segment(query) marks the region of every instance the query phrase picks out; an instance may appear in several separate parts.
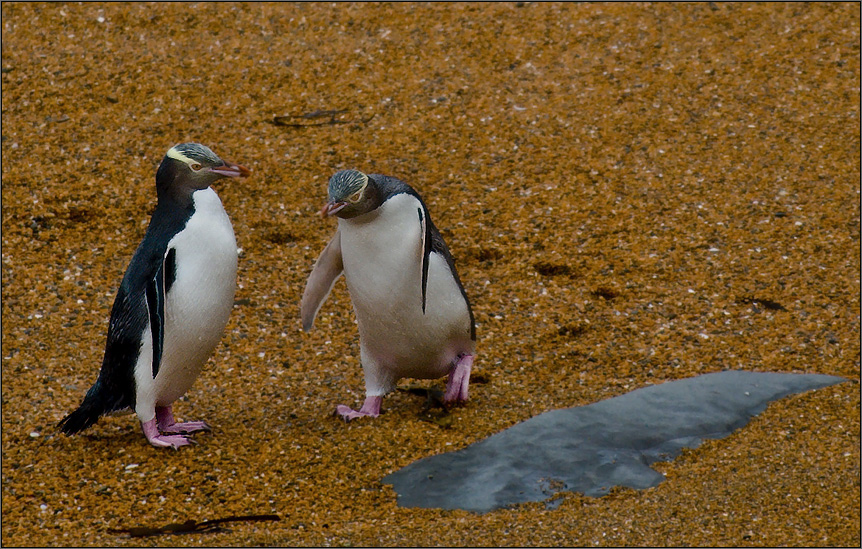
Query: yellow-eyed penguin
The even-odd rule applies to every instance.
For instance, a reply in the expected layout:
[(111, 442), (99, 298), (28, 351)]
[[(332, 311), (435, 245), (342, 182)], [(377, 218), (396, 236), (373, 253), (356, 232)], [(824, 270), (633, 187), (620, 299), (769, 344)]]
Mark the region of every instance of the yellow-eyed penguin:
[(444, 402), (466, 401), (476, 342), (475, 324), (470, 304), (456, 271), (452, 257), (441, 235), (431, 220), (425, 203), (413, 188), (396, 178), (345, 169), (333, 175), (328, 183), (328, 200), (320, 215), (338, 217), (338, 229), (319, 257), (309, 277), (300, 303), (303, 330), (310, 330), (317, 312), (339, 276), (344, 274), (357, 318), (360, 337), (360, 357), (366, 384), (366, 398), (360, 410), (356, 411), (345, 405), (338, 405), (335, 412), (346, 420), (379, 414), (383, 396), (403, 377), (433, 379), (449, 374)]
[(233, 305), (236, 286), (237, 246), (232, 226), (219, 198), (210, 185), (222, 178), (247, 177), (251, 172), (243, 166), (223, 161), (207, 147), (195, 142), (172, 146), (163, 159), (156, 174), (157, 205), (143, 240), (135, 252), (123, 278), (111, 311), (104, 357), (98, 378), (86, 395), (80, 407), (62, 420), (59, 427), (66, 434), (76, 433), (94, 424), (102, 415), (135, 411), (147, 440), (154, 446), (176, 448), (192, 443), (184, 433), (210, 429), (204, 421), (175, 423), (171, 405), (190, 388), (221, 338)]

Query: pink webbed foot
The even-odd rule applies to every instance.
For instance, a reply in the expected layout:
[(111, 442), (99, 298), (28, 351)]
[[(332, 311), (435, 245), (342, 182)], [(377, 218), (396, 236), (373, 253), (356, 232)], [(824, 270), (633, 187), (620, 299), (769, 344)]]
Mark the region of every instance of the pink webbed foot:
[(153, 446), (160, 447), (168, 447), (176, 449), (182, 446), (189, 445), (193, 443), (188, 437), (179, 434), (173, 435), (165, 435), (160, 433), (158, 427), (156, 417), (151, 420), (141, 424), (143, 432), (147, 439)]
[(448, 404), (454, 402), (465, 402), (468, 398), (468, 392), (469, 380), (473, 362), (473, 355), (469, 354), (465, 354), (459, 356), (457, 361), (449, 375), (446, 390), (444, 396), (444, 402)]
[(356, 411), (346, 405), (340, 404), (336, 406), (335, 415), (339, 416), (346, 421), (350, 421), (362, 417), (379, 417), (383, 396), (367, 396), (360, 410)]
[(176, 423), (172, 414), (172, 409), (169, 405), (165, 407), (156, 407), (156, 417), (158, 429), (161, 433), (179, 434), (186, 433), (191, 433), (199, 431), (210, 431), (211, 427), (204, 421), (199, 421)]

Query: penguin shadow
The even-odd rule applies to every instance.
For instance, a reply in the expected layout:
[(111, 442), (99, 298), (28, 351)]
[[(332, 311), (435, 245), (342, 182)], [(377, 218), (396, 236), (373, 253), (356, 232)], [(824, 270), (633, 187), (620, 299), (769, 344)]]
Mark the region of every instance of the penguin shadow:
[[(434, 424), (441, 428), (446, 429), (451, 428), (453, 423), (452, 410), (458, 406), (458, 404), (447, 404), (444, 400), (444, 391), (436, 387), (428, 387), (413, 384), (403, 387), (397, 387), (397, 391), (420, 397), (424, 397), (424, 401), (420, 409), (417, 414), (418, 419)], [(470, 380), (472, 385), (481, 385), (486, 384), (490, 381), (484, 374), (474, 374)]]

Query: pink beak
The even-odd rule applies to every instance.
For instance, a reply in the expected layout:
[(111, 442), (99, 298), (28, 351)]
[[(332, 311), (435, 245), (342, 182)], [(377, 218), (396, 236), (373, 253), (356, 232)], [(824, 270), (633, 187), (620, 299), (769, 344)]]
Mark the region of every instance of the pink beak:
[(210, 168), (210, 171), (227, 177), (248, 177), (252, 172), (246, 167), (228, 162), (225, 162), (225, 166)]
[(331, 216), (335, 214), (342, 209), (347, 206), (347, 202), (327, 202), (323, 207), (320, 212), (321, 217)]

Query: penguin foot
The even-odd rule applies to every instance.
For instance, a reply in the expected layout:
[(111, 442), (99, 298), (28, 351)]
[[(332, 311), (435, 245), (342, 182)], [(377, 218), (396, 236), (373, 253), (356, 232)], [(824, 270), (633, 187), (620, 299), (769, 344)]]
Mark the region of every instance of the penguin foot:
[(158, 431), (162, 433), (178, 434), (179, 433), (191, 433), (199, 431), (210, 431), (211, 427), (204, 421), (198, 421), (178, 423), (173, 418), (171, 405), (163, 407), (156, 407), (156, 416)]
[(468, 400), (468, 390), (469, 382), (473, 361), (473, 355), (469, 354), (465, 354), (459, 356), (457, 361), (449, 375), (446, 390), (444, 396), (444, 403), (451, 403), (457, 401), (464, 402)]
[(345, 405), (341, 404), (337, 405), (334, 415), (338, 415), (347, 422), (362, 417), (379, 417), (383, 396), (367, 396), (360, 410), (356, 411)]
[(193, 444), (192, 440), (185, 436), (180, 434), (170, 435), (160, 434), (156, 418), (141, 424), (144, 434), (147, 439), (153, 446), (160, 447), (168, 447), (178, 449), (179, 447)]

